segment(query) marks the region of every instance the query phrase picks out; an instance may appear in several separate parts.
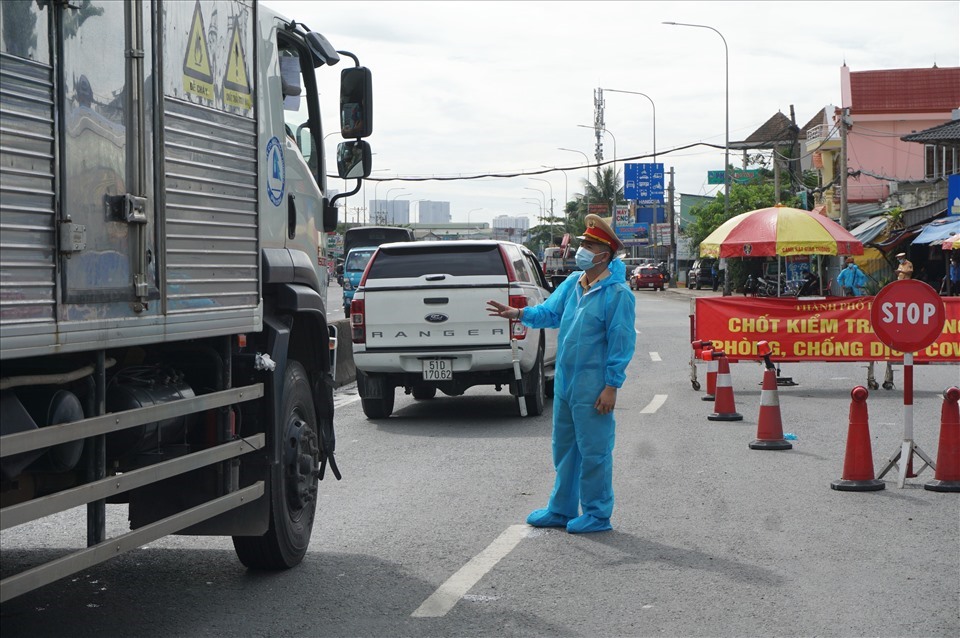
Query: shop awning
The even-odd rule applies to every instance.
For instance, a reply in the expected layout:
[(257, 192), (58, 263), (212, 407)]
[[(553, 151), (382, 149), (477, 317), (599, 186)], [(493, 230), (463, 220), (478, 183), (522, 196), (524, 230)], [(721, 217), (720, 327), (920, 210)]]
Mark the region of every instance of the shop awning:
[(913, 240), (912, 244), (923, 244), (938, 245), (955, 234), (960, 233), (960, 218), (956, 217), (947, 217), (947, 218), (935, 220), (924, 226), (919, 235)]
[(859, 240), (865, 244), (872, 241), (883, 233), (887, 226), (887, 218), (879, 215), (868, 220), (851, 229), (850, 232)]

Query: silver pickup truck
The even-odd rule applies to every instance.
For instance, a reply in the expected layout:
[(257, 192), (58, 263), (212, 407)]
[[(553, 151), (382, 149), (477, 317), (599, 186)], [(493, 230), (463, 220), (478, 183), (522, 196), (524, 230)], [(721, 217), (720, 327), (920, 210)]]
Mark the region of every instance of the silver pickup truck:
[(458, 396), (474, 385), (506, 386), (517, 399), (520, 410), (534, 416), (542, 414), (547, 398), (552, 398), (557, 331), (529, 329), (519, 323), (488, 315), (485, 307), (489, 298), (517, 307), (540, 304), (552, 291), (534, 254), (522, 245), (504, 241), (423, 241), (380, 245), (351, 301), (351, 322), (354, 360), (356, 365), (358, 389), (367, 418), (387, 418), (393, 411), (395, 391), (400, 386), (419, 400), (432, 399), (438, 390), (449, 396)]

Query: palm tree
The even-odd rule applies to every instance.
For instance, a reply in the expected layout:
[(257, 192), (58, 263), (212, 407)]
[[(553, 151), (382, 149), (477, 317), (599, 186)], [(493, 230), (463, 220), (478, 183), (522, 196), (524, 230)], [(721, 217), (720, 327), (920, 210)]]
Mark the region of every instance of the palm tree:
[[(596, 169), (593, 183), (586, 185), (586, 192), (591, 203), (605, 203), (609, 205), (616, 195), (616, 203), (624, 203), (622, 189), (620, 185), (620, 177), (619, 173), (615, 175), (612, 167), (607, 167), (602, 169), (598, 168)], [(609, 215), (614, 214), (610, 210)]]
[(564, 210), (567, 217), (567, 226), (574, 234), (581, 234), (585, 227), (584, 218), (588, 212), (587, 205), (605, 204), (607, 208), (606, 213), (601, 216), (608, 217), (613, 214), (609, 207), (615, 192), (617, 204), (626, 203), (623, 197), (623, 191), (620, 185), (620, 177), (619, 173), (615, 176), (612, 166), (603, 169), (597, 168), (593, 177), (593, 182), (584, 182), (584, 195), (578, 199), (566, 203)]

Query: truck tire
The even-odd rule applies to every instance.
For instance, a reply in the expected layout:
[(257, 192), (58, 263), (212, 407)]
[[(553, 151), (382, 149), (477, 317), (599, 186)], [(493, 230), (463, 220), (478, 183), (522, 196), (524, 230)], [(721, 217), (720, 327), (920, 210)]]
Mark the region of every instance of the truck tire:
[(238, 558), (247, 568), (273, 570), (290, 568), (300, 563), (308, 547), (316, 510), (319, 462), (319, 444), (316, 415), (309, 381), (303, 366), (295, 360), (290, 360), (284, 376), (278, 437), (283, 443), (280, 463), (271, 468), (270, 495), (270, 521), (268, 531), (262, 536), (233, 536), (233, 542)]
[(436, 395), (437, 391), (436, 387), (423, 385), (414, 385), (412, 389), (412, 394), (415, 400), (428, 400), (433, 399)]
[(541, 345), (535, 365), (528, 378), (533, 391), (529, 394), (524, 395), (528, 416), (540, 416), (544, 412), (546, 401), (546, 394), (543, 355), (543, 349)]
[(383, 398), (361, 398), (362, 409), (368, 419), (381, 419), (388, 418), (392, 413), (394, 407), (395, 389), (391, 387), (384, 390)]

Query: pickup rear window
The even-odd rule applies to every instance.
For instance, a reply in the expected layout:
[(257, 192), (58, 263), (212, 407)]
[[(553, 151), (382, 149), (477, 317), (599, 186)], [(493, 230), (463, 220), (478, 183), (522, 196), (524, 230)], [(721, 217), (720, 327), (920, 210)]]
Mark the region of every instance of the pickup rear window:
[(443, 246), (440, 241), (437, 246), (419, 247), (412, 248), (404, 247), (381, 248), (369, 269), (366, 279), (395, 278), (414, 278), (429, 274), (445, 274), (456, 276), (497, 275), (506, 276), (506, 271), (498, 246)]

